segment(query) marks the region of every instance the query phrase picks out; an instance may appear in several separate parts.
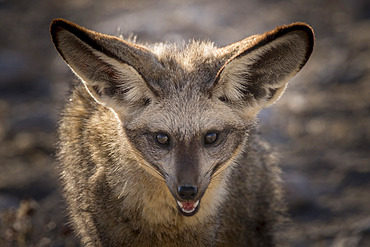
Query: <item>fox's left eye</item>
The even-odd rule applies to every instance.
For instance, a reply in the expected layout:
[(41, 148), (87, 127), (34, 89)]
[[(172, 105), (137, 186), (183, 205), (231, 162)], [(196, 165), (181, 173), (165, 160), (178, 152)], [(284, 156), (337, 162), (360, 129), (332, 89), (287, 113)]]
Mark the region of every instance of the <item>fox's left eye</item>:
[(218, 134), (214, 132), (209, 132), (211, 133), (207, 133), (204, 137), (204, 142), (206, 145), (213, 144), (217, 141), (218, 137)]
[(170, 144), (170, 139), (168, 135), (164, 134), (157, 134), (156, 137), (157, 144), (158, 142), (160, 145), (167, 146)]

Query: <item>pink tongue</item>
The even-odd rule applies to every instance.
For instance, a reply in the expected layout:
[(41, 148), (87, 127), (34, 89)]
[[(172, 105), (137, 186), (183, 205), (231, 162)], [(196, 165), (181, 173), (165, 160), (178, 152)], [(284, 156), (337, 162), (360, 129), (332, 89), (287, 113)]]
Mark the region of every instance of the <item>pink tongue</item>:
[(193, 209), (194, 207), (194, 202), (183, 202), (182, 205), (183, 205), (183, 209), (189, 211)]

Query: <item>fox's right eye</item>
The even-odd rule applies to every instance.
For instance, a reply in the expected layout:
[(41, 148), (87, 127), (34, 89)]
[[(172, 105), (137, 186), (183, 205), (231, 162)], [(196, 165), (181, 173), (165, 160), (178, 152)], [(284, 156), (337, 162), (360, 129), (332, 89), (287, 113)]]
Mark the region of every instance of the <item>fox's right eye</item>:
[(207, 133), (204, 137), (204, 143), (207, 145), (213, 144), (217, 141), (218, 137), (218, 134), (214, 132), (209, 132), (211, 133)]
[(170, 143), (170, 139), (168, 135), (164, 134), (157, 134), (156, 137), (156, 142), (161, 145), (166, 146), (168, 146)]

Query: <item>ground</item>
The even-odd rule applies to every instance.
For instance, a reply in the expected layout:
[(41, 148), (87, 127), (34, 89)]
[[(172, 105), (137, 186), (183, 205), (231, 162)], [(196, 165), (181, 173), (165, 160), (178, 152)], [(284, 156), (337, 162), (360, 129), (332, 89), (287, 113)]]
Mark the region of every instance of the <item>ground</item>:
[(315, 29), (316, 43), (314, 53), (306, 66), (291, 82), (287, 91), (278, 103), (260, 114), (261, 136), (278, 152), (283, 170), (284, 186), (291, 219), (281, 235), (288, 246), (366, 247), (370, 242), (370, 45), (370, 2), (365, 0), (312, 0), (244, 1), (240, 0), (224, 1), (218, 0), (182, 1), (178, 0), (146, 1), (111, 0), (107, 1), (73, 0), (59, 1), (55, 0), (45, 1), (38, 0), (20, 1), (2, 0), (0, 7), (0, 246), (79, 246), (67, 222), (64, 203), (61, 196), (55, 157), (56, 131), (59, 110), (61, 109), (73, 76), (53, 47), (48, 30), (52, 18), (61, 17), (100, 32), (117, 35), (122, 34), (128, 36), (133, 33), (143, 42), (174, 41), (197, 39), (210, 40), (221, 46), (237, 41), (252, 34), (265, 32), (279, 25), (300, 21), (308, 22)]

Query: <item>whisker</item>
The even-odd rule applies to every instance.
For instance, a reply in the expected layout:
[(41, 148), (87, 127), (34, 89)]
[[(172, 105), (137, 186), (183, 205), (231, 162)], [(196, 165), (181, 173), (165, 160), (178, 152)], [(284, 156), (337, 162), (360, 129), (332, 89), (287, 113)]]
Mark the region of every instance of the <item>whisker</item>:
[(120, 199), (124, 193), (125, 189), (126, 189), (127, 183), (128, 182), (127, 180), (124, 184), (123, 188), (122, 189), (122, 190), (118, 196), (118, 199)]
[(136, 152), (133, 152), (135, 155), (137, 159), (140, 166), (143, 166), (151, 171), (155, 173), (153, 176), (163, 181), (165, 180), (165, 175), (168, 175), (159, 167), (154, 167), (146, 162), (146, 161), (142, 156), (142, 155)]

